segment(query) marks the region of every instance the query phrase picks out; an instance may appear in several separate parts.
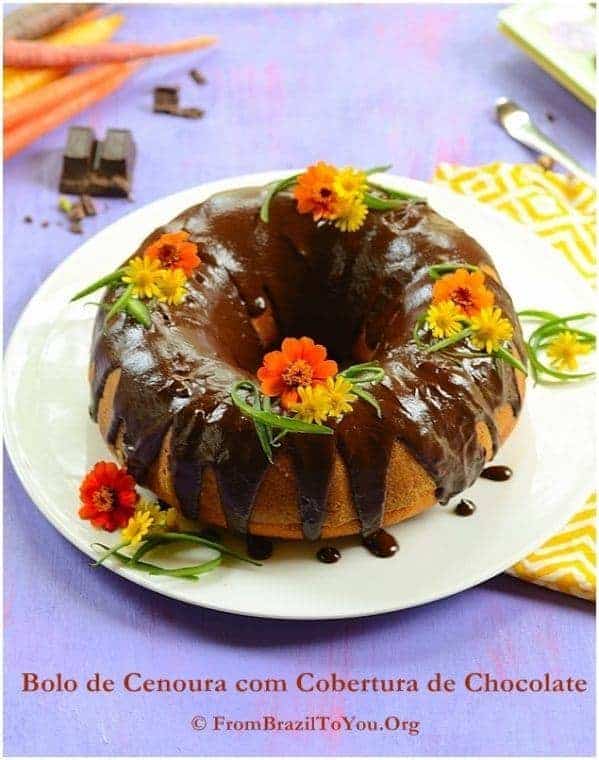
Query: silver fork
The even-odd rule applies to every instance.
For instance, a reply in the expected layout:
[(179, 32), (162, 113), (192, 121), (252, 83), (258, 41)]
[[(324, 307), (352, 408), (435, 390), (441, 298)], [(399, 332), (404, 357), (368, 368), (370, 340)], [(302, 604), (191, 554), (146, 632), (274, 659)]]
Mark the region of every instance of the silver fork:
[(540, 131), (532, 121), (528, 112), (513, 101), (503, 97), (497, 100), (495, 104), (498, 121), (509, 135), (517, 141), (532, 149), (548, 156), (560, 164), (569, 172), (587, 183), (594, 185), (597, 180), (589, 173), (569, 154)]

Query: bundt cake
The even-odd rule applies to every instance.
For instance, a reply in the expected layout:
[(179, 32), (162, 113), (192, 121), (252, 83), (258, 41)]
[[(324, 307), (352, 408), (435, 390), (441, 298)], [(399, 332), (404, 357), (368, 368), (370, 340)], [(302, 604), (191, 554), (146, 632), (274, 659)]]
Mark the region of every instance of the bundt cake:
[[(358, 231), (348, 233), (298, 212), (293, 195), (285, 190), (272, 198), (268, 224), (259, 217), (265, 188), (244, 188), (214, 195), (148, 235), (135, 256), (165, 234), (186, 230), (202, 262), (188, 281), (185, 301), (178, 305), (156, 304), (147, 328), (123, 312), (107, 321), (107, 310), (119, 297), (119, 287), (108, 292), (96, 318), (91, 356), (92, 415), (106, 441), (137, 482), (150, 488), (164, 502), (179, 509), (186, 517), (246, 534), (293, 539), (369, 534), (410, 517), (470, 487), (514, 427), (524, 398), (524, 374), (510, 364), (479, 352), (459, 357), (447, 351), (428, 352), (414, 337), (414, 326), (431, 301), (430, 267), (452, 261), (484, 272), (486, 286), (515, 330), (508, 350), (525, 362), (521, 330), (511, 301), (487, 253), (467, 234), (421, 201), (407, 201), (388, 211), (371, 211)], [(241, 379), (254, 379), (265, 355), (288, 337), (309, 336), (325, 347), (341, 369), (357, 362), (378, 361), (386, 377), (370, 391), (380, 406), (380, 417), (372, 405), (359, 398), (352, 412), (333, 424), (333, 435), (286, 435), (269, 463), (252, 422), (231, 402), (231, 387)]]

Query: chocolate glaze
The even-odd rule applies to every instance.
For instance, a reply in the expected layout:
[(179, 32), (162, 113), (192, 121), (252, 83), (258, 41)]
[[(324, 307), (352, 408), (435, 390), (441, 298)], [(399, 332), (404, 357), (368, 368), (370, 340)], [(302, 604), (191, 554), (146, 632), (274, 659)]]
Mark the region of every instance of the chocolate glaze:
[(513, 476), (513, 471), (509, 467), (501, 465), (493, 465), (483, 469), (480, 476), (482, 478), (494, 481), (501, 482), (509, 480)]
[(463, 499), (455, 506), (454, 513), (460, 516), (471, 516), (476, 510), (476, 505), (471, 500), (467, 499)]
[[(114, 443), (122, 430), (126, 464), (139, 484), (147, 485), (148, 470), (158, 454), (166, 435), (170, 435), (169, 464), (175, 492), (186, 517), (197, 517), (200, 492), (208, 469), (212, 469), (229, 528), (246, 533), (256, 494), (268, 466), (252, 424), (232, 404), (229, 393), (235, 380), (253, 378), (265, 352), (277, 347), (283, 337), (308, 335), (325, 346), (342, 367), (361, 361), (378, 360), (387, 374), (384, 382), (371, 390), (383, 410), (380, 420), (372, 407), (360, 400), (336, 427), (334, 437), (287, 435), (280, 449), (292, 457), (298, 486), (298, 508), (306, 538), (315, 539), (321, 534), (335, 454), (339, 452), (345, 463), (363, 535), (369, 536), (382, 525), (388, 465), (394, 441), (401, 441), (434, 480), (441, 503), (471, 485), (481, 472), (486, 458), (474, 430), (477, 422), (486, 422), (496, 450), (499, 440), (493, 412), (507, 402), (518, 415), (521, 403), (512, 366), (489, 358), (458, 359), (442, 353), (426, 354), (410, 340), (414, 323), (430, 302), (432, 284), (426, 269), (434, 263), (461, 262), (492, 268), (489, 256), (471, 237), (423, 203), (406, 202), (399, 210), (369, 213), (361, 230), (345, 234), (329, 225), (315, 224), (309, 215), (299, 215), (291, 194), (281, 193), (272, 200), (268, 225), (258, 219), (264, 188), (247, 188), (215, 195), (152, 233), (135, 253), (165, 232), (186, 229), (197, 246), (202, 263), (188, 284), (189, 296), (183, 305), (152, 309), (152, 326), (147, 330), (122, 313), (105, 328), (105, 310), (98, 310), (92, 346), (92, 414), (95, 418), (105, 383), (112, 370), (120, 369), (107, 441)], [(515, 326), (514, 344), (521, 359), (525, 356), (519, 324), (508, 294), (497, 281), (486, 277), (498, 305)], [(272, 345), (263, 345), (251, 318), (269, 308), (279, 331)], [(104, 299), (111, 304), (120, 293), (119, 288)]]
[(394, 537), (384, 529), (380, 528), (369, 535), (364, 536), (362, 540), (365, 547), (374, 555), (381, 558), (387, 558), (392, 556), (398, 551), (399, 547)]
[(326, 564), (332, 564), (337, 562), (341, 558), (341, 554), (337, 548), (332, 546), (325, 546), (318, 550), (316, 556), (319, 561)]

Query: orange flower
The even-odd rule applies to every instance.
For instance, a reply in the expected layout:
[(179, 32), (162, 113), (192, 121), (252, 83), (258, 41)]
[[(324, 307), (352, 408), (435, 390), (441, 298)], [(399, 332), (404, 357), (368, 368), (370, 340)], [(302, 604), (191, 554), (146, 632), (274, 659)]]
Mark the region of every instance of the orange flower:
[(489, 307), (494, 304), (494, 296), (493, 292), (484, 287), (484, 275), (481, 271), (470, 272), (462, 268), (444, 276), (435, 282), (433, 288), (432, 303), (436, 304), (445, 301), (452, 301), (466, 316), (472, 316), (479, 313), (482, 308)]
[(78, 515), (83, 519), (90, 520), (95, 527), (109, 531), (113, 531), (118, 528), (124, 528), (135, 511), (135, 505), (138, 500), (138, 495), (135, 489), (135, 482), (132, 476), (128, 474), (126, 469), (120, 468), (114, 463), (101, 461), (96, 464), (83, 480), (80, 487), (80, 497), (82, 504)]
[(146, 249), (144, 254), (153, 260), (155, 259), (159, 261), (162, 268), (171, 269), (181, 269), (185, 272), (186, 276), (190, 276), (193, 270), (201, 263), (197, 253), (197, 245), (192, 242), (188, 242), (189, 233), (185, 231), (169, 233), (163, 234)]
[(312, 213), (314, 220), (327, 219), (332, 219), (336, 217), (337, 196), (333, 188), (334, 181), (338, 170), (333, 166), (321, 161), (310, 167), (299, 177), (294, 190), (294, 195), (296, 199), (299, 213)]
[(263, 364), (258, 371), (257, 376), (261, 383), (261, 391), (267, 396), (279, 396), (282, 405), (286, 410), (299, 401), (298, 387), (309, 387), (324, 384), (327, 378), (335, 375), (338, 371), (337, 362), (326, 358), (327, 352), (325, 347), (314, 342), (311, 338), (303, 337), (299, 339), (293, 338), (287, 338), (282, 342), (281, 350), (268, 353), (264, 356)]

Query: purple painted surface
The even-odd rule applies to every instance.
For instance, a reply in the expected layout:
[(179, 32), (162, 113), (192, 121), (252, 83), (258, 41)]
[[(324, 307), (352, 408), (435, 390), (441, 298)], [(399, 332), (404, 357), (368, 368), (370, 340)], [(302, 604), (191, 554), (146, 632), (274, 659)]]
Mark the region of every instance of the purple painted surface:
[[(91, 572), (84, 557), (68, 543), (35, 510), (8, 463), (5, 481), (5, 754), (26, 755), (288, 755), (592, 755), (594, 751), (594, 619), (591, 605), (502, 576), (453, 598), (413, 610), (358, 621), (311, 623), (261, 621), (204, 611), (157, 596), (107, 572)], [(128, 19), (120, 38), (161, 39), (212, 31), (222, 36), (220, 48), (199, 58), (192, 55), (152, 63), (120, 92), (73, 121), (96, 127), (130, 126), (139, 148), (134, 207), (195, 184), (237, 174), (303, 165), (320, 158), (365, 166), (393, 161), (397, 172), (427, 180), (440, 160), (474, 165), (495, 160), (524, 161), (530, 155), (492, 123), (494, 98), (506, 94), (527, 105), (542, 127), (592, 171), (594, 151), (594, 115), (547, 76), (496, 31), (497, 6), (406, 6), (268, 7), (121, 7)], [(22, 309), (44, 279), (81, 241), (56, 225), (57, 177), (66, 130), (63, 126), (5, 165), (5, 333), (9, 335)], [(574, 676), (590, 680), (587, 694), (478, 694), (382, 693), (301, 694), (293, 688), (296, 675), (302, 673), (418, 678), (422, 688), (437, 671), (459, 680), (470, 671), (488, 671), (499, 677)], [(82, 682), (97, 671), (116, 680), (134, 670), (149, 678), (223, 677), (228, 681), (229, 693), (167, 694), (21, 694), (21, 672), (34, 671), (47, 678), (59, 671)], [(247, 720), (270, 714), (287, 719), (330, 714), (382, 720), (387, 714), (422, 722), (417, 737), (401, 732), (197, 732), (189, 724), (195, 714)], [(197, 122), (150, 114), (152, 86), (161, 83), (181, 83), (183, 104), (207, 108), (206, 119)], [(287, 694), (238, 694), (233, 689), (237, 678), (288, 678)], [(127, 202), (111, 201), (97, 218), (85, 221), (85, 238), (132, 209)], [(200, 88), (187, 77), (187, 70), (198, 62), (209, 83)], [(27, 213), (35, 219), (30, 226), (21, 221)]]

